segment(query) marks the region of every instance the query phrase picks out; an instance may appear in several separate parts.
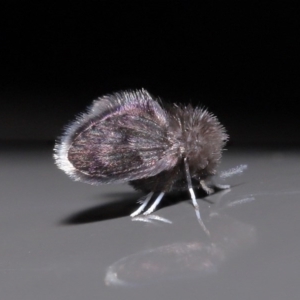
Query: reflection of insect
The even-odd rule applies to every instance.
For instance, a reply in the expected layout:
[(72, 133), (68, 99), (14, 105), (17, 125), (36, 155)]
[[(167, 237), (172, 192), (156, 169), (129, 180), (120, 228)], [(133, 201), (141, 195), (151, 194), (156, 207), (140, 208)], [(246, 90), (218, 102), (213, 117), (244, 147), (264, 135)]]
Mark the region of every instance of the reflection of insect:
[(154, 194), (158, 194), (153, 204), (143, 213), (147, 215), (153, 212), (166, 192), (188, 189), (199, 220), (201, 219), (193, 188), (201, 188), (209, 194), (213, 191), (208, 185), (210, 179), (216, 172), (216, 168), (221, 158), (222, 149), (228, 138), (224, 128), (214, 115), (203, 109), (190, 106), (178, 106), (162, 107), (160, 102), (156, 100), (147, 91), (143, 90), (122, 92), (102, 97), (95, 101), (88, 111), (77, 118), (67, 129), (61, 139), (56, 145), (54, 157), (59, 168), (63, 170), (74, 179), (92, 184), (119, 183), (129, 182), (132, 186), (148, 193), (142, 200), (142, 205), (130, 216), (135, 216), (143, 212)]
[[(215, 273), (221, 268), (222, 264), (234, 254), (251, 246), (256, 242), (256, 228), (253, 226), (234, 219), (226, 214), (223, 210), (229, 207), (253, 201), (254, 197), (250, 197), (231, 202), (227, 205), (219, 207), (215, 212), (211, 211), (207, 219), (211, 233), (209, 238), (199, 235), (200, 239), (171, 242), (152, 248), (140, 251), (120, 259), (108, 267), (105, 278), (105, 284), (112, 287), (123, 286), (130, 287), (148, 285), (168, 280), (196, 278), (200, 276)], [(147, 216), (139, 216), (133, 219), (146, 222), (159, 221), (166, 223), (170, 223), (171, 221), (152, 214)], [(193, 232), (193, 227), (187, 227), (190, 224), (184, 220), (182, 224), (176, 224), (185, 232)], [(217, 194), (216, 204), (220, 204), (221, 199), (228, 190)], [(176, 227), (172, 229), (177, 231)]]

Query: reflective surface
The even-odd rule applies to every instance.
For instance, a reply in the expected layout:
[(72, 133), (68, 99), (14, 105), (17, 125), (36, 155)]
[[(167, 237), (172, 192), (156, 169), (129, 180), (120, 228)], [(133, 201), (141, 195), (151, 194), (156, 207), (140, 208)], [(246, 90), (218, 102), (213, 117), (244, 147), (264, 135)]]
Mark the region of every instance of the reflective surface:
[(206, 235), (198, 224), (188, 193), (166, 197), (154, 217), (132, 221), (128, 215), (137, 208), (136, 200), (142, 195), (125, 185), (103, 186), (98, 187), (73, 182), (54, 166), (51, 147), (2, 147), (0, 154), (0, 206), (0, 298), (5, 300), (66, 299), (146, 299), (231, 299), (299, 299), (300, 291), (300, 195), (299, 174), (300, 169), (299, 150), (262, 149), (229, 149), (224, 155), (220, 171), (242, 164), (248, 164), (248, 169), (241, 175), (218, 182), (232, 184), (231, 190), (216, 193), (202, 200), (203, 194), (198, 194), (198, 201), (205, 224), (210, 232), (210, 236)]

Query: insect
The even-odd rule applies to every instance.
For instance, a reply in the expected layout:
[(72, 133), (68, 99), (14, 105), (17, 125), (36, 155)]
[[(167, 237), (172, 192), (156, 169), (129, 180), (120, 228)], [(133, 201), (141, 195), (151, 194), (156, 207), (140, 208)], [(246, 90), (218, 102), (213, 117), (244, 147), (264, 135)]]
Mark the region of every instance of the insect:
[[(221, 159), (223, 147), (228, 139), (225, 129), (214, 115), (204, 109), (197, 107), (178, 105), (163, 105), (161, 101), (156, 99), (145, 90), (141, 89), (134, 91), (125, 91), (104, 96), (94, 101), (87, 111), (77, 117), (75, 121), (68, 126), (60, 140), (56, 143), (54, 156), (57, 166), (68, 174), (72, 179), (92, 184), (128, 183), (137, 189), (148, 193), (140, 200), (141, 206), (130, 215), (134, 217), (142, 213), (146, 215), (151, 214), (156, 208), (165, 194), (172, 191), (188, 190), (199, 221), (201, 221), (199, 207), (196, 200), (194, 189), (203, 189), (208, 195), (213, 191), (213, 187), (226, 188), (230, 186), (218, 186), (212, 183), (211, 179), (216, 173), (216, 169)], [(146, 209), (152, 197), (156, 200)]]

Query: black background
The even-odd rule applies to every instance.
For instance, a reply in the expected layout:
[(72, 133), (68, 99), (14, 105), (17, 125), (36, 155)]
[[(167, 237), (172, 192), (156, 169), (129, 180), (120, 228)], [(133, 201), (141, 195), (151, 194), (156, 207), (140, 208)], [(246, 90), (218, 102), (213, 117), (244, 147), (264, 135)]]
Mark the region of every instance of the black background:
[(232, 144), (261, 145), (298, 145), (300, 124), (297, 103), (300, 96), (299, 73), (300, 27), (298, 1), (281, 1), (281, 3), (257, 1), (205, 1), (136, 1), (36, 2), (9, 1), (2, 4), (0, 42), (0, 88), (1, 110), (0, 140), (53, 141), (61, 132), (63, 127), (96, 98), (104, 94), (127, 89), (145, 88), (155, 95), (172, 102), (191, 102), (197, 105), (203, 105), (216, 114), (228, 130)]

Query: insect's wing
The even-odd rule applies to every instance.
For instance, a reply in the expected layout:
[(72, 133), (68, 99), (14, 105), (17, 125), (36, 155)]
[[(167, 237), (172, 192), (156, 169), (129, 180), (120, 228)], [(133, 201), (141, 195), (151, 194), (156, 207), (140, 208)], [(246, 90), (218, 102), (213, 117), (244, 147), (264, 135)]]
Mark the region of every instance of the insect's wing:
[(57, 144), (55, 156), (57, 165), (74, 179), (88, 182), (94, 184), (100, 183), (123, 182), (153, 176), (176, 165), (177, 156), (172, 151), (172, 142), (168, 137), (168, 123), (166, 113), (154, 99), (145, 91), (141, 90), (136, 92), (126, 92), (107, 96), (94, 102), (88, 113), (81, 116), (68, 128), (61, 142)]

